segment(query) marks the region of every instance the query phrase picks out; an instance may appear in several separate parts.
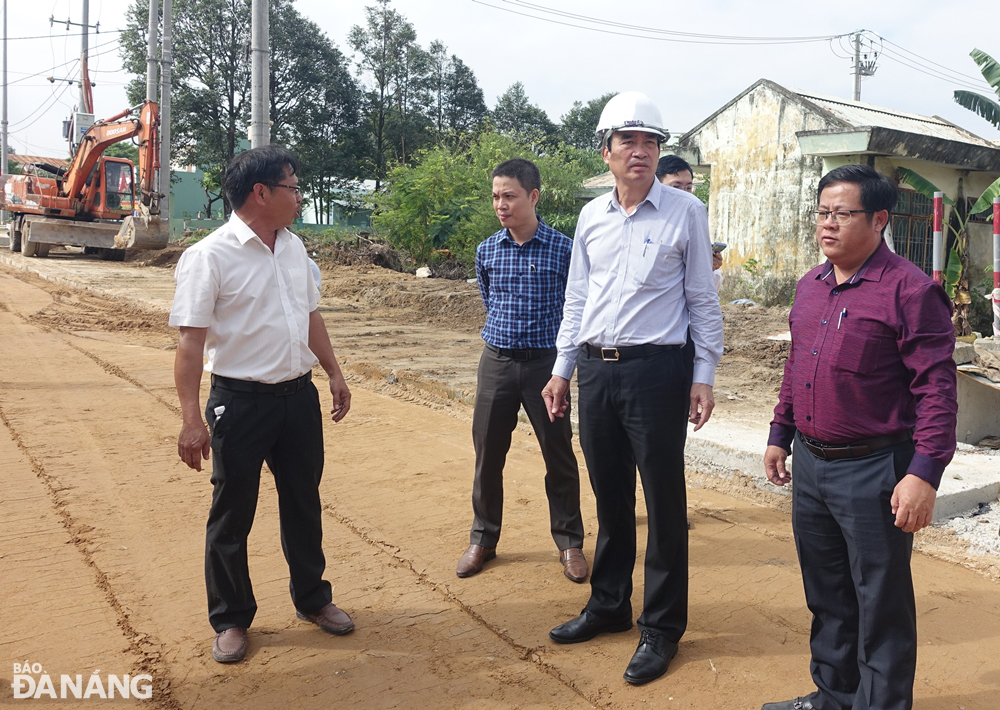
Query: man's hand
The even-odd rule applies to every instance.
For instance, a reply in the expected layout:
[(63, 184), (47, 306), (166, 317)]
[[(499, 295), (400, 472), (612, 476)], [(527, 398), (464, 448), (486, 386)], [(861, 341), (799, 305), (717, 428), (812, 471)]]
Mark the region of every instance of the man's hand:
[(347, 385), (342, 373), (338, 367), (333, 376), (330, 377), (329, 384), (331, 393), (333, 398), (332, 419), (335, 423), (343, 419), (350, 409), (351, 401), (351, 393)]
[(786, 468), (785, 464), (788, 454), (786, 450), (779, 446), (769, 445), (766, 449), (764, 456), (764, 464), (766, 476), (774, 485), (782, 486), (791, 481), (791, 475)]
[(709, 420), (715, 404), (712, 386), (701, 383), (696, 383), (691, 386), (690, 393), (690, 400), (689, 421), (696, 425), (693, 431), (698, 431)]
[(211, 438), (205, 424), (200, 420), (196, 422), (184, 422), (178, 438), (178, 453), (183, 462), (191, 468), (200, 472), (202, 468), (201, 461), (209, 459)]
[(895, 526), (901, 528), (908, 533), (914, 533), (930, 524), (932, 517), (936, 496), (936, 491), (930, 483), (913, 474), (908, 474), (895, 486), (891, 499), (891, 510), (896, 517)]
[(713, 260), (712, 267), (713, 271), (721, 269), (723, 263), (723, 259), (721, 253), (713, 252)]
[(545, 402), (547, 411), (551, 422), (554, 422), (557, 417), (562, 418), (569, 405), (568, 395), (569, 387), (569, 380), (560, 376), (552, 375), (549, 382), (543, 389), (541, 394)]

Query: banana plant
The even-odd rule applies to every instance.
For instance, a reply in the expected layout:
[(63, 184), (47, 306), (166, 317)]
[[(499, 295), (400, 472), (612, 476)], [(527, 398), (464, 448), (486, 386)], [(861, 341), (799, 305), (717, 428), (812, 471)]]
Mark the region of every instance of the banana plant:
[[(954, 100), (960, 105), (976, 113), (1000, 130), (1000, 103), (991, 98), (972, 91), (959, 90), (954, 92)], [(970, 55), (979, 67), (982, 74), (987, 83), (996, 91), (998, 98), (1000, 98), (1000, 63), (984, 52), (975, 48)]]
[[(971, 217), (991, 209), (994, 198), (1000, 196), (1000, 178), (997, 178), (982, 194), (965, 215), (952, 199), (944, 194), (943, 201), (953, 208), (953, 219), (945, 222), (955, 237), (952, 248), (949, 253), (944, 273), (944, 286), (955, 307), (955, 322), (957, 335), (967, 335), (972, 332), (968, 322), (968, 310), (972, 300), (968, 285), (968, 224)], [(897, 173), (900, 182), (908, 184), (925, 197), (933, 200), (935, 192), (942, 192), (934, 184), (911, 169), (899, 167)], [(953, 225), (953, 221), (957, 223), (957, 227)]]

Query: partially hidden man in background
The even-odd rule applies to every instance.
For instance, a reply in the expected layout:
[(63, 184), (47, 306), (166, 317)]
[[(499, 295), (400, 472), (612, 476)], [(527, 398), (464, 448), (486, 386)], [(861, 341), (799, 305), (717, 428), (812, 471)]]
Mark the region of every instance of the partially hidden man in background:
[[(599, 528), (591, 578), (591, 596), (581, 615), (551, 630), (550, 637), (558, 643), (584, 642), (603, 632), (624, 632), (632, 627), (632, 580), (636, 551), (636, 466), (641, 477), (648, 518), (643, 609), (639, 617), (640, 641), (623, 677), (632, 685), (648, 682), (665, 674), (686, 628), (688, 605), (688, 544), (684, 458), (687, 421), (696, 423), (695, 431), (707, 422), (714, 406), (712, 387), (723, 344), (721, 311), (712, 277), (712, 256), (706, 208), (693, 194), (663, 185), (654, 178), (661, 142), (667, 138), (658, 108), (642, 93), (628, 91), (609, 100), (597, 126), (602, 139), (602, 155), (615, 178), (615, 190), (586, 204), (580, 215), (574, 240), (563, 322), (558, 337), (559, 354), (544, 393), (552, 418), (566, 416), (569, 381), (575, 366), (578, 371), (580, 439), (596, 498)], [(689, 327), (694, 346), (693, 367), (684, 350)]]
[(482, 242), (476, 250), (477, 281), (488, 316), (482, 334), (485, 345), (479, 365), (472, 431), (476, 457), (472, 502), (474, 514), (469, 546), (458, 563), (457, 576), (468, 577), (481, 571), (485, 562), (494, 559), (501, 529), (503, 502), (503, 471), (519, 409), (523, 406), (539, 442), (545, 466), (545, 487), (549, 505), (551, 533), (559, 552), (565, 576), (578, 583), (587, 577), (587, 564), (582, 551), (584, 531), (580, 507), (579, 471), (572, 445), (572, 432), (569, 417), (551, 422), (540, 392), (547, 382), (556, 359), (556, 339), (562, 315), (572, 244), (570, 239), (549, 226), (535, 212), (541, 185), (539, 169), (529, 160), (513, 159), (500, 164), (493, 172), (492, 203), (503, 228)]
[[(246, 656), (247, 632), (257, 608), (248, 571), (247, 540), (255, 515), (262, 464), (266, 462), (274, 477), (278, 498), (282, 548), (290, 570), (290, 591), (297, 615), (336, 635), (352, 632), (354, 621), (332, 603), (331, 585), (323, 579), (325, 567), (319, 485), (325, 460), (319, 394), (310, 377), (317, 361), (329, 375), (333, 421), (340, 421), (350, 409), (351, 396), (333, 351), (325, 325), (317, 309), (319, 295), (303, 243), (287, 229), (299, 212), (298, 160), (286, 151), (271, 145), (238, 154), (226, 169), (225, 187), (233, 212), (228, 223), (185, 251), (176, 268), (176, 291), (169, 323), (181, 330), (175, 363), (175, 380), (184, 420), (178, 440), (178, 454), (187, 465), (198, 471), (211, 450), (213, 497), (207, 526), (205, 568), (210, 622), (217, 633), (211, 654), (217, 662), (236, 662)], [(200, 411), (200, 383), (203, 369), (211, 373), (211, 389), (205, 412), (210, 434)]]
[(908, 260), (891, 252), (881, 237), (897, 199), (897, 188), (888, 178), (865, 165), (846, 165), (833, 170), (819, 181), (816, 235), (827, 261), (806, 274), (798, 283), (790, 319), (792, 342), (764, 459), (767, 477), (779, 487), (792, 480), (785, 464), (788, 453), (794, 451), (793, 528), (807, 602), (812, 614), (810, 671), (817, 690), (808, 696), (762, 706), (766, 710), (908, 710), (912, 707), (917, 647), (915, 599), (910, 564), (913, 534), (931, 522), (937, 487), (956, 447), (956, 373), (951, 305), (944, 289)]

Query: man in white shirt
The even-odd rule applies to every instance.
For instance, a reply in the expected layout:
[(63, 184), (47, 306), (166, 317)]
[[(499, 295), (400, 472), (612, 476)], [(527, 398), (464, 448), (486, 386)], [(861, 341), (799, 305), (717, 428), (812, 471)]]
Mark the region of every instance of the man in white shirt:
[[(317, 309), (319, 295), (303, 243), (287, 229), (299, 212), (298, 160), (285, 150), (270, 145), (238, 154), (226, 169), (225, 188), (233, 213), (228, 223), (183, 253), (175, 272), (177, 285), (169, 323), (181, 330), (175, 361), (175, 381), (184, 420), (178, 439), (178, 454), (187, 465), (198, 471), (211, 450), (213, 497), (207, 526), (205, 567), (210, 622), (217, 633), (211, 654), (217, 662), (242, 661), (247, 650), (247, 632), (257, 608), (248, 571), (247, 541), (256, 509), (261, 468), (265, 460), (273, 475), (278, 495), (282, 547), (290, 570), (290, 592), (298, 616), (333, 634), (348, 634), (355, 626), (349, 616), (333, 604), (331, 585), (323, 579), (322, 523), (319, 489), (324, 457), (321, 411), (317, 389), (310, 380), (317, 361), (329, 375), (333, 422), (341, 421), (350, 408), (351, 395), (333, 351), (325, 324)], [(200, 384), (203, 370), (211, 373), (212, 385), (203, 420), (200, 408)]]
[[(687, 624), (688, 571), (684, 453), (687, 420), (698, 429), (707, 422), (715, 405), (711, 386), (722, 349), (722, 315), (712, 278), (712, 259), (705, 206), (692, 194), (664, 186), (654, 178), (660, 144), (666, 137), (657, 107), (643, 94), (628, 91), (609, 100), (597, 129), (602, 138), (602, 156), (615, 177), (616, 189), (584, 206), (576, 228), (563, 319), (557, 341), (558, 355), (551, 380), (542, 392), (552, 417), (565, 416), (570, 377), (578, 366), (580, 439), (597, 502), (599, 530), (591, 578), (591, 597), (581, 615), (551, 630), (550, 637), (561, 644), (586, 641), (603, 632), (621, 632), (632, 628), (631, 592), (636, 545), (635, 506), (635, 473), (637, 466), (642, 480), (648, 520), (643, 611), (639, 618), (640, 642), (623, 678), (636, 686), (665, 674)], [(692, 367), (683, 352), (689, 327), (695, 350)]]

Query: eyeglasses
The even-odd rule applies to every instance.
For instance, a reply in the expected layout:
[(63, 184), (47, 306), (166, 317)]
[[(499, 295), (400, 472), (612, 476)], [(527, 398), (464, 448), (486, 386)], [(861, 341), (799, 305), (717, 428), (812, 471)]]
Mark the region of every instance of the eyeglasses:
[(296, 195), (301, 195), (301, 192), (298, 186), (295, 186), (278, 183), (261, 183), (270, 187), (282, 187), (288, 189), (293, 190)]
[(851, 223), (853, 214), (858, 213), (873, 213), (877, 210), (838, 210), (834, 211), (816, 210), (810, 211), (809, 214), (817, 225), (823, 225), (831, 215), (838, 226), (846, 226)]

